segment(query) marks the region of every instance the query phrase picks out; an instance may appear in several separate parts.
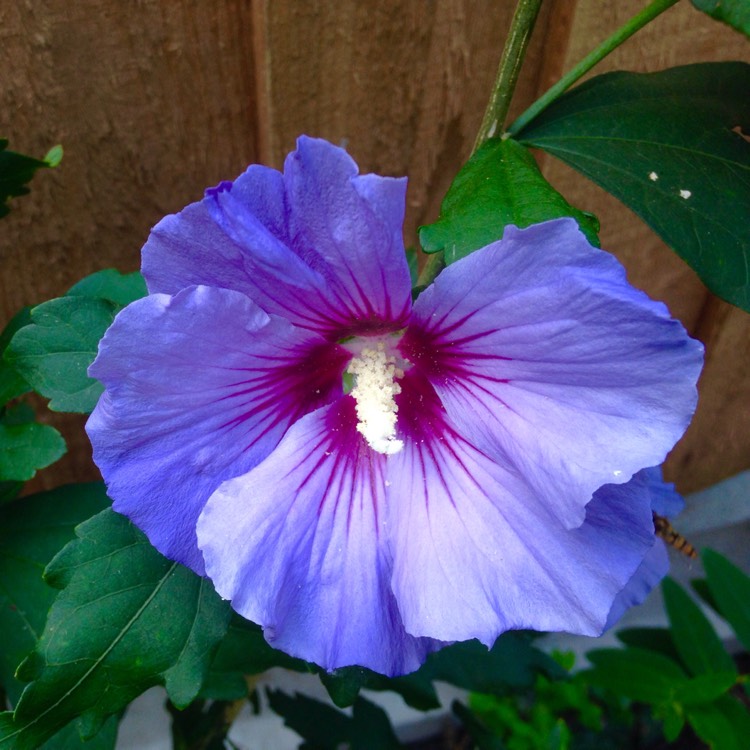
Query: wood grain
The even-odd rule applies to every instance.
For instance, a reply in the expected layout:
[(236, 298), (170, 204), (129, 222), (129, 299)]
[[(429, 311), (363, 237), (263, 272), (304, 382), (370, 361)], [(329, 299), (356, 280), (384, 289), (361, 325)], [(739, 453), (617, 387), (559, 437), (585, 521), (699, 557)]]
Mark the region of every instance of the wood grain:
[[(347, 147), (364, 171), (410, 176), (405, 236), (408, 244), (416, 242), (416, 227), (437, 217), (439, 204), (451, 180), (470, 153), (494, 79), (502, 47), (515, 4), (511, 2), (489, 3), (484, 0), (383, 0), (367, 3), (279, 3), (266, 0), (263, 4), (263, 24), (267, 30), (266, 56), (267, 104), (270, 137), (266, 161), (279, 167), (300, 133), (323, 137)], [(535, 36), (519, 85), (515, 110), (532, 102), (544, 45), (544, 33)], [(548, 14), (542, 13), (538, 23), (543, 33)]]
[(0, 48), (4, 64), (1, 86), (0, 132), (10, 138), (11, 148), (41, 156), (53, 143), (62, 142), (66, 153), (59, 169), (38, 175), (31, 196), (14, 201), (12, 214), (4, 221), (0, 260), (2, 264), (0, 314), (5, 318), (23, 304), (34, 303), (61, 293), (83, 275), (113, 264), (122, 270), (135, 270), (139, 264), (139, 251), (152, 225), (161, 217), (200, 197), (204, 187), (233, 176), (255, 157), (254, 86), (249, 3), (243, 2), (204, 3), (199, 0), (124, 3), (90, 0), (75, 2), (36, 1), (4, 4), (0, 17)]

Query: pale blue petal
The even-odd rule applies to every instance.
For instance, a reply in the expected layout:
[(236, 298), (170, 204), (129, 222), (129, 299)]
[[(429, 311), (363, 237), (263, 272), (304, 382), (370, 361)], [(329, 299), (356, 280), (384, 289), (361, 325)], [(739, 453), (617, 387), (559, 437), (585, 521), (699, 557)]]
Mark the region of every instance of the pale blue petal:
[(299, 249), (326, 278), (337, 300), (334, 304), (341, 316), (346, 311), (357, 331), (376, 330), (385, 323), (393, 328), (403, 327), (411, 307), (411, 284), (402, 236), (405, 205), (406, 179), (383, 177), (372, 174), (358, 176), (358, 166), (345, 151), (323, 140), (304, 137), (298, 138), (297, 147), (285, 160), (284, 177), (289, 207), (289, 228)]
[(400, 350), (430, 381), (464, 437), (525, 478), (540, 496), (547, 496), (550, 511), (569, 528), (582, 524), (590, 497), (602, 484), (627, 482), (641, 467), (660, 463), (687, 427), (697, 402), (696, 383), (702, 362), (702, 346), (688, 337), (680, 323), (670, 318), (666, 308), (627, 284), (624, 271), (614, 257), (589, 245), (573, 220), (562, 219), (520, 230), (508, 226), (503, 240), (478, 251), (447, 268), (419, 298)]
[(641, 564), (622, 592), (618, 595), (613, 604), (608, 617), (605, 630), (615, 625), (627, 610), (643, 603), (648, 595), (662, 580), (669, 570), (669, 559), (665, 545), (662, 540), (657, 538)]
[(428, 638), (415, 638), (405, 633), (390, 585), (391, 566), (384, 503), (385, 456), (371, 451), (357, 431), (353, 400), (348, 396), (301, 419), (291, 427), (275, 451), (253, 471), (222, 484), (209, 500), (198, 522), (198, 540), (206, 562), (206, 569), (221, 597), (231, 600), (234, 610), (262, 626), (270, 645), (330, 669), (358, 664), (390, 676), (416, 670), (429, 652), (442, 645)]
[(89, 372), (107, 388), (87, 424), (96, 463), (101, 470), (116, 510), (131, 518), (163, 554), (203, 573), (203, 561), (197, 547), (194, 524), (207, 498), (224, 480), (248, 471), (272, 451), (290, 424), (304, 414), (341, 396), (341, 373), (350, 354), (313, 333), (295, 328), (282, 318), (268, 316), (241, 293), (221, 289), (194, 286), (172, 297), (155, 293), (123, 309), (101, 341), (98, 356)]
[(587, 506), (585, 522), (578, 529), (567, 530), (551, 511), (548, 497), (538, 495), (535, 486), (511, 467), (498, 465), (459, 434), (428, 385), (407, 372), (399, 402), (399, 422), (405, 449), (388, 457), (388, 519), (393, 537), (393, 588), (407, 632), (447, 641), (475, 638), (490, 646), (499, 634), (509, 629), (528, 629), (597, 635), (602, 632), (614, 600), (630, 579), (655, 541), (648, 493), (627, 490), (596, 497)]
[[(662, 540), (655, 537), (654, 545), (622, 592), (617, 597), (608, 617), (607, 628), (613, 626), (628, 609), (642, 603), (654, 587), (658, 585), (669, 569), (669, 559), (665, 545)], [(645, 493), (648, 497), (653, 512), (666, 516), (674, 517), (684, 508), (683, 498), (675, 491), (673, 484), (664, 482), (660, 466), (643, 469), (636, 474), (627, 485), (606, 485), (597, 491), (595, 499), (609, 494), (630, 491)]]
[(405, 203), (406, 180), (359, 174), (356, 164), (343, 150), (321, 140), (301, 137), (296, 151), (288, 156), (284, 173), (254, 164), (233, 183), (225, 182), (207, 191), (204, 200), (162, 220), (153, 230), (143, 250), (143, 271), (151, 291), (173, 293), (188, 286), (200, 284), (238, 290), (252, 298), (264, 310), (333, 339), (359, 332), (389, 330), (405, 325), (411, 305), (409, 276), (401, 233)]
[(660, 466), (656, 466), (641, 470), (633, 479), (640, 478), (647, 486), (651, 496), (652, 510), (662, 516), (673, 518), (680, 514), (684, 508), (685, 503), (681, 495), (677, 492), (673, 483), (665, 482), (662, 475), (662, 470)]

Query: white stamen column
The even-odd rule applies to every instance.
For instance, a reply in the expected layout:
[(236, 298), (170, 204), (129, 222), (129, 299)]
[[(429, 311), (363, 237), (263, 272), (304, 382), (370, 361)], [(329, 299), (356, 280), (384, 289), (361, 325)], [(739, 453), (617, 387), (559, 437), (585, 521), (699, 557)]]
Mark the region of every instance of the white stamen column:
[(374, 347), (365, 347), (351, 361), (346, 371), (356, 379), (350, 394), (355, 398), (358, 421), (357, 429), (375, 451), (385, 454), (393, 454), (403, 449), (403, 441), (396, 439), (397, 406), (394, 397), (402, 391), (396, 379), (404, 376), (404, 371), (396, 366), (396, 357), (388, 353), (385, 346), (381, 341)]

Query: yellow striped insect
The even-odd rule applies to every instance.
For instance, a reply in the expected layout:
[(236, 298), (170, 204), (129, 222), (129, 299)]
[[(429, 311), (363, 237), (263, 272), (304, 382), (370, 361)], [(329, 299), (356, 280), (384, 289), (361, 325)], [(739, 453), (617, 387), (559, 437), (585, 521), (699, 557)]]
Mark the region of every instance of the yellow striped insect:
[(697, 559), (698, 553), (692, 544), (683, 536), (674, 529), (668, 519), (653, 512), (654, 527), (656, 535), (662, 539), (667, 544), (688, 557), (692, 559)]

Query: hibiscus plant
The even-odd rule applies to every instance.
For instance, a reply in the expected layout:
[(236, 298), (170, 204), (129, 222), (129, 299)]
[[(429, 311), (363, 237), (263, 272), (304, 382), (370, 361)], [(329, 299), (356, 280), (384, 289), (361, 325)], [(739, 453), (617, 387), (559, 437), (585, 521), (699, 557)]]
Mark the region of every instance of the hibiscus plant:
[[(541, 0), (520, 0), (474, 153), (451, 184), (436, 222), (419, 229), (420, 274), (403, 240), (406, 179), (363, 174), (343, 148), (303, 134), (279, 171), (257, 164), (156, 225), (142, 248), (141, 274), (103, 270), (78, 282), (65, 295), (17, 313), (0, 336), (0, 697), (0, 748), (113, 748), (119, 718), (130, 702), (152, 685), (167, 688), (175, 747), (228, 747), (231, 724), (246, 700), (259, 701), (255, 676), (274, 666), (319, 676), (336, 706), (270, 689), (261, 696), (312, 747), (401, 747), (385, 713), (359, 690), (394, 691), (418, 711), (438, 707), (435, 681), (448, 682), (472, 694), (453, 710), (477, 747), (583, 747), (583, 737), (633, 722), (640, 701), (670, 741), (688, 725), (713, 747), (739, 747), (750, 719), (736, 692), (745, 679), (696, 603), (669, 578), (662, 585), (671, 628), (619, 634), (628, 649), (593, 651), (589, 669), (569, 677), (570, 663), (537, 647), (538, 634), (557, 632), (599, 636), (663, 580), (670, 564), (664, 539), (697, 556), (670, 525), (683, 503), (658, 467), (687, 428), (695, 408), (704, 349), (662, 305), (628, 283), (621, 263), (599, 246), (597, 219), (573, 206), (544, 179), (529, 149), (539, 149), (566, 162), (627, 204), (725, 300), (750, 311), (748, 214), (750, 190), (750, 65), (738, 62), (689, 65), (649, 74), (614, 72), (573, 85), (610, 51), (677, 1), (654, 0), (512, 123), (506, 123), (511, 94)], [(23, 483), (62, 455), (66, 445), (55, 428), (37, 421), (24, 396), (34, 391), (55, 411), (90, 414), (85, 428), (104, 481), (23, 495)], [(748, 647), (748, 582), (743, 572), (708, 550), (700, 592)], [(9, 152), (0, 141), (0, 200), (24, 194), (35, 169), (59, 163), (59, 148), (40, 161)], [(750, 24), (746, 1), (693, 4), (748, 35)]]

